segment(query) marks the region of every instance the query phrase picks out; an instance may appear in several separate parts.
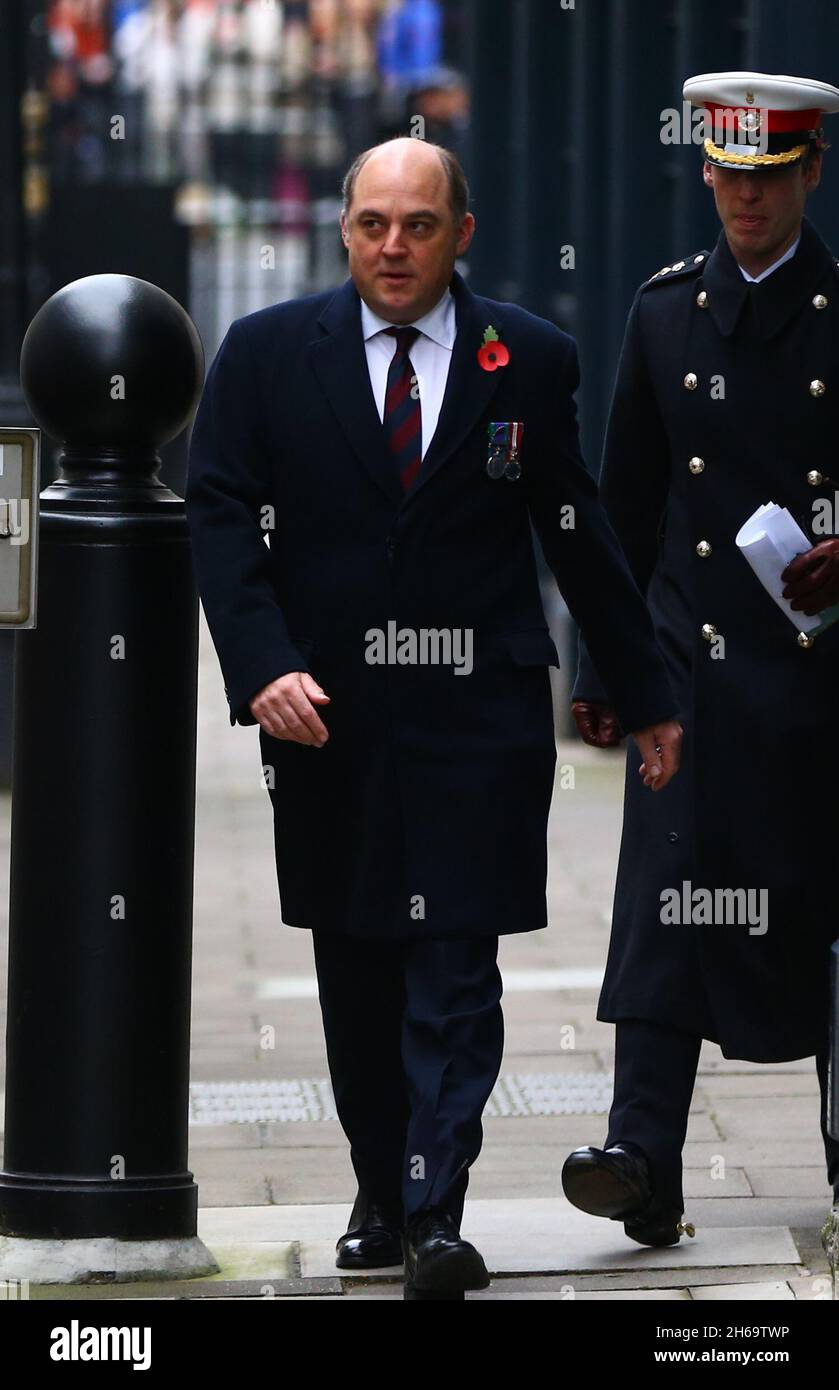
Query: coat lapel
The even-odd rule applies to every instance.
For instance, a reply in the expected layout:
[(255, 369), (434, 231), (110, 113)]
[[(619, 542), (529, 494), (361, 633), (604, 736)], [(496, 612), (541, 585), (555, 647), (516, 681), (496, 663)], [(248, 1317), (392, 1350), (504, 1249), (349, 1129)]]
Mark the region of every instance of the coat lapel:
[(500, 368), (493, 372), (485, 371), (478, 362), (478, 352), (483, 342), (484, 331), (491, 322), (503, 339), (503, 322), (496, 305), (492, 307), (471, 292), (462, 277), (455, 271), (450, 287), (455, 299), (456, 335), (439, 420), (413, 487), (405, 496), (405, 504), (410, 503), (430, 479), (452, 455), (489, 405), (506, 368)]
[(760, 336), (765, 340), (772, 338), (794, 317), (800, 314), (805, 304), (810, 301), (827, 273), (831, 271), (834, 263), (832, 253), (818, 235), (810, 223), (805, 218), (802, 225), (801, 242), (795, 256), (763, 282), (754, 287), (756, 319)]
[(310, 346), (312, 365), (336, 416), (358, 458), (376, 483), (396, 505), (403, 499), (403, 492), (389, 451), (371, 387), (361, 326), (360, 299), (351, 278), (333, 296), (319, 320), (327, 335)]
[(455, 271), (450, 285), (455, 301), (456, 335), (439, 420), (414, 486), (404, 495), (386, 441), (371, 387), (361, 326), (360, 298), (351, 278), (336, 292), (318, 320), (326, 335), (310, 345), (311, 363), (330, 404), (357, 457), (373, 480), (395, 504), (408, 504), (454, 452), (488, 406), (506, 368), (489, 373), (479, 366), (477, 354), (490, 321), (503, 337), (503, 323), (495, 305), (492, 309), (470, 291), (461, 276)]
[(749, 294), (749, 286), (742, 275), (730, 250), (725, 232), (721, 231), (716, 245), (707, 263), (702, 278), (702, 287), (708, 292), (708, 309), (717, 328), (724, 337), (729, 337), (734, 331), (741, 312)]

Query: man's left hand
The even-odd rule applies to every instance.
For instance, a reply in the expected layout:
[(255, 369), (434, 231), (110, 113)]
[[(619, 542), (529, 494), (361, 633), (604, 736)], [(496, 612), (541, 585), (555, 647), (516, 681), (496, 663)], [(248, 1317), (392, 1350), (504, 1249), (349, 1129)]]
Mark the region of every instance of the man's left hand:
[(677, 772), (680, 764), (683, 729), (679, 722), (672, 719), (644, 729), (633, 731), (632, 735), (644, 760), (638, 768), (645, 786), (655, 792), (663, 789)]
[(811, 617), (839, 602), (839, 539), (833, 538), (824, 541), (798, 556), (782, 571), (781, 578), (784, 582), (783, 597), (790, 601), (791, 608)]

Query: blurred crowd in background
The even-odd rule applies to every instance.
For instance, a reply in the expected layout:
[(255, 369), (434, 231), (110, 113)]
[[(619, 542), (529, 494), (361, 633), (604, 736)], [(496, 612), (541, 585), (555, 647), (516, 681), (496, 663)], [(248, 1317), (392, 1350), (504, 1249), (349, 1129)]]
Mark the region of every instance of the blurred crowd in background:
[[(48, 48), (46, 145), (51, 186), (166, 184), (173, 186), (175, 219), (193, 228), (189, 300), (208, 349), (213, 350), (231, 317), (287, 297), (339, 283), (347, 271), (337, 231), (341, 174), (357, 152), (385, 138), (413, 132), (460, 150), (470, 107), (460, 61), (463, 41), (460, 0), (113, 0), (53, 0), (47, 7)], [(115, 137), (114, 117), (125, 118)]]

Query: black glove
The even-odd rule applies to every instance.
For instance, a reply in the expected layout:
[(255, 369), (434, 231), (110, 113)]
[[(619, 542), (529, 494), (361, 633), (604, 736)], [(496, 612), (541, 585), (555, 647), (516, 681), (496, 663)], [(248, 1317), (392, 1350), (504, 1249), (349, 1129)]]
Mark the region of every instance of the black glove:
[(571, 710), (581, 737), (586, 743), (596, 747), (611, 747), (619, 744), (623, 736), (615, 711), (607, 703), (599, 701), (573, 700)]
[(839, 539), (833, 538), (824, 541), (798, 556), (785, 568), (780, 577), (784, 582), (783, 597), (789, 600), (793, 610), (802, 612), (809, 617), (815, 615), (839, 602)]

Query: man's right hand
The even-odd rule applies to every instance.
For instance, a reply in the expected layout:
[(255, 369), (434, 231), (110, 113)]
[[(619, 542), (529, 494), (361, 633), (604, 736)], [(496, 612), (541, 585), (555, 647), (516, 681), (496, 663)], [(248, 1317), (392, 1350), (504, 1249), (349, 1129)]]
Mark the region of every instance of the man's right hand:
[(599, 701), (574, 700), (571, 706), (572, 712), (579, 734), (587, 744), (602, 748), (617, 746), (623, 736), (616, 713), (609, 704)]
[(308, 672), (291, 672), (263, 687), (249, 702), (249, 708), (263, 730), (273, 737), (318, 747), (323, 746), (329, 737), (328, 731), (316, 712), (315, 704), (324, 705), (331, 700)]

